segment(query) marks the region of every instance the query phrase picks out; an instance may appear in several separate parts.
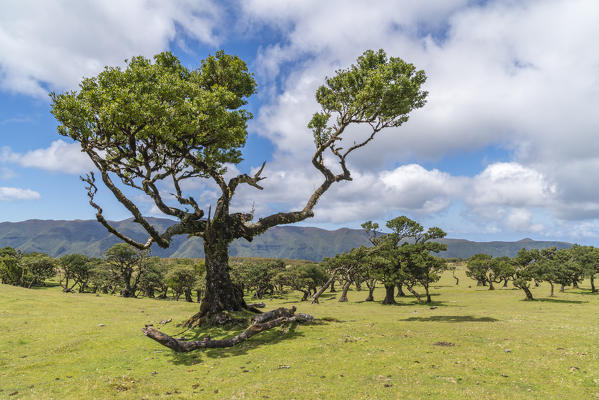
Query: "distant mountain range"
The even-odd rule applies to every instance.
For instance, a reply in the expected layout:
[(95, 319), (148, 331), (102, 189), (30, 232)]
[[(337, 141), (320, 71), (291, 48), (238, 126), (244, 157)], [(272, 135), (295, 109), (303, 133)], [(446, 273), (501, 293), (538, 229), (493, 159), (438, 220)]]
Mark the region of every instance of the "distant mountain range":
[[(78, 253), (96, 257), (102, 256), (107, 249), (120, 241), (95, 220), (29, 220), (21, 222), (8, 222), (0, 223), (0, 247), (8, 246), (20, 249), (25, 252), (42, 252), (55, 257), (67, 254)], [(269, 257), (318, 261), (369, 243), (363, 230), (344, 228), (332, 231), (312, 227), (278, 226), (255, 238), (252, 242), (242, 239), (234, 241), (230, 247), (230, 255), (242, 257)], [(440, 256), (466, 258), (478, 253), (484, 253), (496, 256), (514, 256), (520, 248), (544, 248), (554, 246), (561, 248), (567, 248), (573, 245), (567, 242), (523, 240), (515, 242), (476, 242), (460, 239), (442, 239), (449, 247)], [(151, 254), (162, 257), (204, 257), (202, 242), (200, 238), (189, 238), (182, 235), (174, 238), (170, 248), (164, 249), (154, 246)], [(147, 235), (139, 225), (130, 219), (111, 223), (120, 231), (138, 241), (146, 241)], [(150, 222), (160, 231), (174, 223), (169, 219), (149, 218)]]

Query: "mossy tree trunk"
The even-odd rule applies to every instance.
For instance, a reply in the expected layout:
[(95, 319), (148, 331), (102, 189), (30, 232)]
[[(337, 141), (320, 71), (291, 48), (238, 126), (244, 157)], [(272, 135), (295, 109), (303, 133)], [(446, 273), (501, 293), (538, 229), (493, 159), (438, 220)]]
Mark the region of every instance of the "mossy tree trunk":
[(534, 300), (534, 299), (529, 287), (527, 286), (522, 286), (522, 289), (525, 293), (527, 301), (528, 300)]
[(403, 290), (403, 284), (399, 283), (397, 285), (397, 297), (406, 297), (406, 295)]
[(376, 280), (374, 279), (367, 279), (366, 282), (368, 289), (369, 293), (367, 299), (366, 297), (365, 301), (374, 301), (374, 299), (373, 294), (376, 287)]
[(229, 256), (228, 252), (229, 240), (225, 237), (214, 235), (216, 237), (204, 237), (205, 262), (206, 266), (206, 286), (199, 313), (199, 318), (216, 316), (225, 311), (240, 311), (247, 308), (241, 289), (235, 286), (231, 280), (229, 272)]
[(429, 285), (427, 284), (428, 285), (424, 285), (426, 296), (426, 303), (428, 304), (432, 303), (432, 301), (429, 290)]
[(385, 288), (386, 294), (382, 304), (396, 304), (395, 298), (394, 296), (395, 288), (395, 284), (385, 284)]
[(347, 297), (347, 293), (352, 282), (351, 280), (347, 280), (343, 285), (342, 289), (342, 293), (338, 301), (341, 302), (346, 302), (348, 301)]
[(418, 292), (415, 291), (411, 285), (407, 285), (407, 288), (410, 293), (412, 293), (419, 303), (420, 301), (421, 303), (421, 297)]

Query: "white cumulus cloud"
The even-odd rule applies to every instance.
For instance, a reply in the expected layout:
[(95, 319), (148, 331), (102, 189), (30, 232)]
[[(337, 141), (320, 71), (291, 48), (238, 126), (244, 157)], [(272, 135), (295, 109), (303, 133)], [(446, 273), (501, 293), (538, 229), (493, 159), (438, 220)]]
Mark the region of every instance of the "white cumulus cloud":
[(24, 167), (30, 167), (53, 171), (75, 174), (80, 174), (95, 169), (89, 158), (85, 153), (81, 152), (81, 146), (77, 143), (68, 143), (60, 139), (51, 143), (50, 147), (33, 150), (25, 153), (18, 153), (12, 152), (10, 148), (5, 147), (0, 150), (0, 161), (7, 163), (14, 163)]
[(26, 189), (10, 187), (0, 187), (0, 201), (30, 200), (36, 200), (41, 198), (41, 195), (37, 192), (30, 189)]
[(221, 10), (209, 0), (176, 0), (170, 1), (148, 0), (129, 0), (125, 1), (107, 0), (67, 0), (61, 1), (22, 0), (11, 2), (3, 2), (0, 17), (0, 89), (37, 96), (46, 96), (48, 89), (55, 90), (74, 89), (83, 76), (95, 75), (106, 65), (121, 64), (124, 59), (137, 55), (151, 56), (169, 47), (170, 42), (181, 40), (183, 35), (205, 43), (216, 44), (219, 40), (214, 28), (219, 25)]

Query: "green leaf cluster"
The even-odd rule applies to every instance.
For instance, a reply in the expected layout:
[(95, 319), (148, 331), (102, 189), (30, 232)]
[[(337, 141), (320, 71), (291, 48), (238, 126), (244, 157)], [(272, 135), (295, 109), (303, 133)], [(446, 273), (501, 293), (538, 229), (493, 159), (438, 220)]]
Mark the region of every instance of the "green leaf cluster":
[[(315, 143), (317, 147), (328, 141), (334, 130), (352, 123), (369, 123), (383, 127), (391, 127), (398, 126), (407, 121), (409, 112), (414, 109), (424, 107), (428, 93), (420, 89), (426, 80), (424, 71), (416, 70), (415, 66), (395, 57), (388, 58), (383, 49), (377, 51), (367, 50), (358, 58), (356, 63), (345, 69), (337, 70), (335, 76), (326, 78), (325, 84), (319, 87), (316, 93), (316, 99), (323, 109), (314, 115), (308, 126), (313, 132)], [(334, 113), (336, 120), (332, 125), (328, 123)]]
[(255, 92), (256, 84), (245, 63), (240, 58), (220, 52), (203, 60), (199, 68), (190, 70), (181, 64), (177, 57), (168, 52), (157, 54), (152, 60), (139, 56), (126, 61), (126, 68), (108, 67), (97, 76), (85, 79), (81, 82), (79, 91), (73, 91), (61, 94), (51, 93), (51, 111), (59, 123), (58, 132), (81, 143), (83, 150), (94, 151), (113, 164), (112, 168), (128, 169), (131, 174), (137, 167), (150, 165), (154, 168), (166, 167), (184, 154), (199, 163), (216, 170), (222, 169), (223, 163), (238, 163), (241, 159), (239, 148), (246, 144), (246, 122), (253, 116), (241, 107), (246, 104), (246, 98)]

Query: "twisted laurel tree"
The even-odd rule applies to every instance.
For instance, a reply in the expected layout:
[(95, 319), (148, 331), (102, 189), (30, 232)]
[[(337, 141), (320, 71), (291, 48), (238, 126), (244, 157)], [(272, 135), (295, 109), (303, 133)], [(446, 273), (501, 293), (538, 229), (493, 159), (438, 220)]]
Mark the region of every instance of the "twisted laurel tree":
[[(59, 123), (58, 132), (77, 141), (94, 164), (104, 184), (148, 234), (147, 241), (141, 242), (125, 235), (107, 221), (100, 206), (96, 202), (96, 175), (92, 172), (81, 178), (86, 184), (90, 203), (97, 211), (96, 218), (108, 230), (125, 242), (140, 249), (148, 248), (154, 243), (166, 249), (175, 235), (197, 236), (203, 238), (206, 266), (206, 291), (198, 314), (189, 323), (221, 315), (223, 311), (247, 308), (242, 293), (232, 284), (228, 270), (228, 244), (239, 237), (250, 240), (273, 226), (298, 222), (313, 216), (313, 208), (333, 183), (352, 180), (347, 164), (348, 155), (371, 142), (382, 129), (403, 125), (412, 110), (424, 106), (427, 93), (420, 88), (426, 80), (424, 72), (398, 58), (388, 58), (383, 50), (364, 52), (350, 68), (336, 71), (315, 93), (321, 108), (308, 124), (314, 135), (315, 150), (311, 163), (323, 175), (323, 181), (309, 197), (303, 209), (269, 215), (255, 221), (252, 214), (230, 212), (230, 204), (237, 188), (244, 183), (262, 191), (264, 164), (253, 174), (241, 174), (227, 181), (224, 176), (226, 163), (239, 164), (247, 136), (246, 123), (253, 116), (243, 108), (256, 89), (255, 80), (242, 60), (221, 51), (203, 60), (198, 68), (191, 70), (183, 66), (175, 56), (167, 52), (156, 55), (153, 60), (137, 57), (127, 60), (125, 68), (109, 67), (94, 77), (83, 79), (79, 90), (60, 94), (51, 93), (51, 111)], [(211, 178), (220, 190), (220, 197), (207, 213), (193, 197), (182, 190), (184, 181)], [(130, 195), (132, 189), (148, 196), (159, 210), (178, 221), (161, 232), (145, 217)], [(370, 129), (362, 140), (346, 145), (343, 141), (345, 130), (352, 125), (363, 125)], [(170, 188), (171, 194), (164, 195), (165, 187)], [(337, 161), (328, 166), (326, 159)]]

